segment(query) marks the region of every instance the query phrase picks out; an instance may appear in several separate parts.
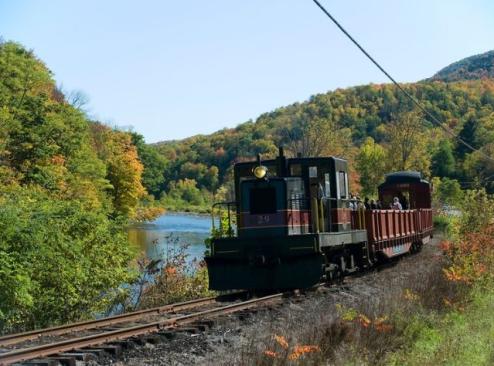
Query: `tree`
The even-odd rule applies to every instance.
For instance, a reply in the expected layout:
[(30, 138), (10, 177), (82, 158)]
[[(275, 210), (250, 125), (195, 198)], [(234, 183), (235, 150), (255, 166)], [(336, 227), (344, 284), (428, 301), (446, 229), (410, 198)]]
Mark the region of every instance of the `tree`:
[(451, 144), (449, 140), (443, 139), (439, 144), (438, 148), (432, 156), (432, 160), (431, 165), (432, 175), (440, 177), (450, 177), (454, 175), (456, 166), (452, 148)]
[(121, 293), (118, 289), (121, 284), (132, 280), (133, 272), (127, 270), (132, 254), (126, 235), (120, 223), (109, 219), (104, 211), (85, 208), (83, 204), (75, 200), (65, 201), (50, 197), (47, 193), (27, 187), (16, 187), (0, 193), (0, 201), (2, 205), (0, 212), (0, 333), (21, 329), (46, 326), (89, 318), (95, 313), (106, 312), (108, 305)]
[(198, 188), (195, 180), (187, 178), (179, 181), (170, 183), (169, 192), (166, 196), (175, 200), (181, 200), (193, 205), (200, 206), (204, 204), (204, 200), (203, 196)]
[(428, 139), (425, 132), (421, 114), (412, 111), (401, 113), (390, 123), (385, 127), (385, 133), (387, 144), (388, 168), (391, 170), (417, 170), (427, 175), (429, 174), (430, 158), (427, 148)]
[(360, 184), (362, 188), (362, 194), (365, 196), (374, 196), (377, 191), (377, 186), (383, 181), (386, 168), (386, 153), (383, 147), (373, 141), (372, 137), (368, 137), (360, 149), (356, 157), (356, 164), (357, 170), (360, 175)]
[(443, 205), (458, 206), (461, 202), (463, 196), (463, 192), (459, 183), (457, 180), (445, 177), (441, 179), (437, 178), (433, 178), (433, 199), (436, 204), (434, 205), (439, 207)]
[(107, 164), (108, 178), (113, 188), (113, 202), (116, 213), (132, 218), (136, 215), (136, 210), (140, 200), (146, 193), (145, 189), (142, 185), (141, 180), (143, 169), (142, 163), (139, 161), (136, 147), (131, 142), (130, 134), (118, 131), (110, 130), (107, 133), (108, 153)]
[(132, 143), (136, 146), (139, 158), (144, 168), (142, 175), (142, 183), (148, 193), (152, 194), (157, 199), (159, 199), (164, 189), (165, 176), (165, 172), (168, 166), (168, 161), (164, 156), (159, 153), (155, 147), (146, 144), (142, 135), (135, 133), (131, 133), (132, 139)]
[(466, 155), (463, 164), (463, 169), (465, 176), (467, 184), (468, 182), (469, 187), (481, 189), (485, 189), (489, 193), (494, 193), (494, 161), (486, 159), (484, 155), (494, 157), (494, 142), (483, 147), (479, 150)]
[(351, 148), (351, 131), (348, 129), (340, 129), (332, 119), (315, 118), (311, 119), (303, 115), (291, 129), (286, 129), (284, 133), (288, 151), (294, 156), (301, 152), (303, 157), (313, 157), (334, 155), (344, 157), (350, 146)]
[[(464, 124), (458, 136), (463, 141), (476, 148), (478, 148), (477, 138), (477, 133), (478, 123), (474, 116), (470, 116)], [(471, 153), (473, 151), (463, 144), (458, 142), (456, 149), (456, 153), (459, 158), (464, 158), (467, 153)]]

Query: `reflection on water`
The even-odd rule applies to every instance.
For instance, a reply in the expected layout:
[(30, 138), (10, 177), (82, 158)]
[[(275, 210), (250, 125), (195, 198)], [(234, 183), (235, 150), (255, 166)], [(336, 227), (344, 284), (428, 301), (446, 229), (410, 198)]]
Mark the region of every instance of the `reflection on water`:
[(138, 246), (148, 259), (161, 259), (169, 247), (184, 244), (188, 245), (187, 252), (189, 256), (188, 260), (198, 259), (199, 260), (203, 258), (205, 249), (204, 240), (210, 233), (211, 225), (211, 219), (207, 216), (201, 216), (182, 214), (168, 213), (149, 223), (136, 224), (128, 228), (129, 239), (132, 243)]

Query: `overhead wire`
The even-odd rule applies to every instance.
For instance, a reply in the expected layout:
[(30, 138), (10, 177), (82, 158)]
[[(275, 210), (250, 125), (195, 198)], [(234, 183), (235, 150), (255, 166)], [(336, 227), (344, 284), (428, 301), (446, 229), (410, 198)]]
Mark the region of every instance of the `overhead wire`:
[(494, 159), (480, 150), (475, 148), (465, 141), (451, 129), (445, 125), (430, 112), (413, 96), (396, 81), (354, 38), (350, 34), (325, 8), (318, 0), (312, 0), (330, 19), (359, 49), (394, 85), (407, 97), (427, 116), (430, 122), (440, 127), (451, 136), (458, 140), (461, 144), (465, 146), (473, 152), (477, 152), (485, 158), (493, 162), (494, 162)]

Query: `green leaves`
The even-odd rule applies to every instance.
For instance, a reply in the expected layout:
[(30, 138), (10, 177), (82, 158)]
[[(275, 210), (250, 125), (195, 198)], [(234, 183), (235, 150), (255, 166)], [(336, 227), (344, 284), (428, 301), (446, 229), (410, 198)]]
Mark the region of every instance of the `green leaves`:
[[(16, 43), (0, 43), (0, 332), (43, 326), (86, 318), (105, 310), (119, 293), (117, 289), (124, 283), (130, 283), (133, 276), (129, 268), (133, 254), (125, 232), (125, 222), (134, 212), (144, 191), (141, 182), (142, 168), (129, 134), (105, 128), (93, 130), (94, 126), (83, 113), (66, 102), (65, 98), (56, 88), (50, 72), (34, 55)], [(120, 220), (111, 217), (124, 216)]]
[(85, 209), (81, 203), (55, 200), (40, 192), (36, 193), (26, 189), (18, 189), (1, 195), (0, 226), (0, 329), (17, 328), (21, 326), (36, 327), (86, 318), (97, 312), (104, 311), (114, 295), (113, 289), (132, 279), (130, 273), (121, 268), (127, 268), (132, 256), (123, 227), (109, 220), (104, 213)]

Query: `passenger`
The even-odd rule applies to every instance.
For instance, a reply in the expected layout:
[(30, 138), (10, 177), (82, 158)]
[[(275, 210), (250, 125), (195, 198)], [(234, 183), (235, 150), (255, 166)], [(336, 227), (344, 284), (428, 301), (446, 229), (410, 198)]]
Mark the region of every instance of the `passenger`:
[(369, 198), (367, 197), (365, 197), (364, 202), (365, 209), (367, 210), (371, 209), (371, 204), (370, 206)]
[(365, 209), (365, 205), (364, 204), (361, 200), (359, 196), (357, 196), (357, 209)]
[(350, 194), (349, 206), (350, 210), (354, 210), (355, 209), (353, 199), (354, 201), (354, 197), (353, 194)]
[(378, 209), (376, 201), (373, 198), (370, 202), (370, 208), (371, 210), (375, 210)]
[(405, 210), (409, 209), (409, 205), (407, 200), (405, 196), (403, 196), (400, 198), (400, 202), (402, 203), (403, 210)]
[(398, 210), (402, 210), (402, 206), (400, 202), (398, 197), (394, 197), (393, 202), (391, 205), (391, 209)]
[(376, 203), (376, 209), (378, 209), (378, 210), (382, 209), (382, 205), (380, 200), (377, 200)]

